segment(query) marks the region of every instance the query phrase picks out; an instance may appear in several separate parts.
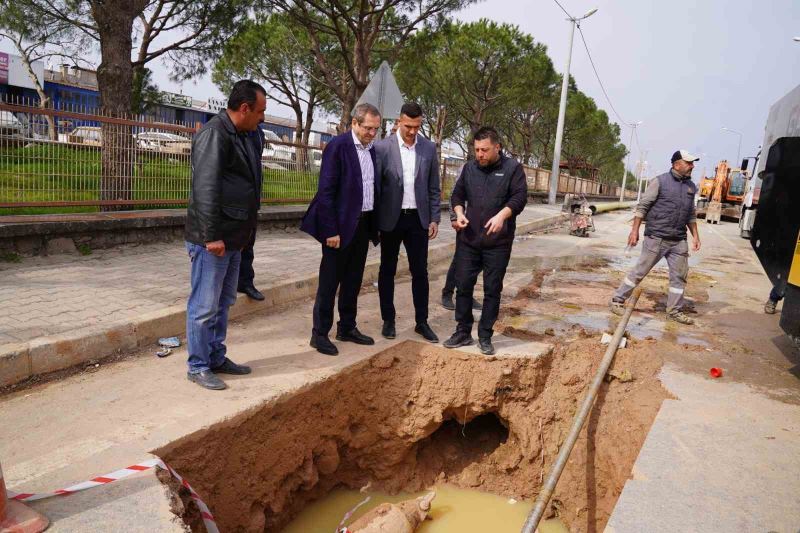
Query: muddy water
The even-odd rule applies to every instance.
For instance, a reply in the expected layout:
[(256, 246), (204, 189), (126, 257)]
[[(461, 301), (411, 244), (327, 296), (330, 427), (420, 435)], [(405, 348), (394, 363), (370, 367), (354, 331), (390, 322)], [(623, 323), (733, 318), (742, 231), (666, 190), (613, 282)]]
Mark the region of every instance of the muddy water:
[[(432, 519), (425, 522), (417, 532), (422, 533), (518, 533), (532, 507), (532, 502), (523, 501), (514, 503), (506, 498), (491, 494), (473, 490), (467, 490), (445, 485), (434, 488), (436, 492), (430, 515)], [(334, 490), (326, 497), (307, 506), (301, 514), (283, 530), (283, 533), (333, 533), (345, 513), (357, 505), (365, 496), (356, 490)], [(424, 494), (423, 493), (392, 495), (371, 491), (369, 503), (359, 508), (347, 523), (352, 522), (379, 504), (386, 502), (394, 503)], [(540, 533), (568, 533), (568, 529), (557, 518), (543, 522), (539, 527)]]

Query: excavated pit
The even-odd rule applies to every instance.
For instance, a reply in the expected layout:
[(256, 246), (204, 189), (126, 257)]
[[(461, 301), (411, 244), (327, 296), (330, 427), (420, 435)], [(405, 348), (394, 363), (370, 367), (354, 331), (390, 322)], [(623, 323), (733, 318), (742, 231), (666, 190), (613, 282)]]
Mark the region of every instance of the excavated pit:
[[(154, 451), (185, 477), (211, 508), (222, 532), (279, 531), (308, 504), (341, 487), (357, 489), (370, 483), (374, 489), (388, 492), (413, 491), (443, 483), (485, 491), (517, 499), (534, 498), (565, 437), (573, 416), (604, 350), (595, 339), (579, 338), (557, 345), (550, 353), (537, 357), (481, 357), (412, 342), (400, 343), (336, 374)], [(614, 369), (631, 371), (634, 381), (605, 383), (556, 490), (550, 512), (559, 515), (573, 531), (601, 531), (621, 491), (648, 430), (666, 394), (656, 377), (662, 361), (646, 342), (637, 350), (619, 350)], [(193, 531), (205, 531), (188, 493), (165, 476), (160, 476), (173, 492), (173, 509)]]

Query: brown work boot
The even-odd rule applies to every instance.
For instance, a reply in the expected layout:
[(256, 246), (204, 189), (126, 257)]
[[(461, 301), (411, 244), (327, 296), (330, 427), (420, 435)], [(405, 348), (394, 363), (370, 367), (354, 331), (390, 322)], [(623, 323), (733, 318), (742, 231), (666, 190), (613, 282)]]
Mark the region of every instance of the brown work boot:
[(667, 313), (667, 320), (676, 322), (687, 325), (691, 325), (694, 324), (694, 319), (693, 319), (678, 309)]
[(775, 314), (778, 301), (774, 301), (770, 299), (768, 299), (764, 306), (764, 312), (767, 314)]
[(616, 315), (621, 316), (624, 314), (624, 302), (620, 302), (615, 300), (612, 300), (610, 304), (610, 309), (612, 313)]

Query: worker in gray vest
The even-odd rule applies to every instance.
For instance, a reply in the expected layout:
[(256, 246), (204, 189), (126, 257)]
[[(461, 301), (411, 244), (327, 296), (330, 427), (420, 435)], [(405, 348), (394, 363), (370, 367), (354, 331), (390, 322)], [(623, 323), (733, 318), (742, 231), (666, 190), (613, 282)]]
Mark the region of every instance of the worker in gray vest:
[(624, 303), (639, 283), (662, 258), (666, 258), (669, 269), (669, 284), (667, 304), (667, 319), (683, 324), (693, 324), (694, 320), (682, 311), (684, 292), (687, 280), (689, 251), (687, 240), (687, 227), (692, 236), (692, 251), (700, 250), (700, 240), (697, 227), (694, 201), (696, 186), (691, 179), (691, 173), (698, 158), (681, 149), (671, 156), (672, 166), (670, 171), (660, 175), (650, 181), (636, 208), (631, 231), (628, 238), (628, 246), (635, 247), (639, 240), (639, 229), (643, 219), (645, 223), (643, 250), (635, 267), (625, 278), (614, 294), (611, 304), (611, 311), (618, 315), (623, 314)]

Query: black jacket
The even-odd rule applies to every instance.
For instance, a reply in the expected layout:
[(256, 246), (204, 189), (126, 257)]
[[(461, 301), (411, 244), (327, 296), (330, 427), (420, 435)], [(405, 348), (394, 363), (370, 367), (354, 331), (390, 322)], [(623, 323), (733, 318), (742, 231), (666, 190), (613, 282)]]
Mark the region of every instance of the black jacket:
[[(466, 207), (465, 214), (469, 222), (468, 226), (459, 232), (458, 239), (473, 247), (483, 248), (508, 245), (512, 244), (516, 226), (515, 221), (517, 215), (522, 212), (527, 202), (527, 181), (522, 165), (514, 159), (501, 155), (497, 162), (486, 167), (480, 167), (475, 160), (471, 160), (464, 165), (451, 196), (451, 207), (459, 206)], [(486, 234), (485, 223), (505, 207), (510, 207), (513, 216), (506, 220), (500, 232), (490, 235)]]
[(207, 122), (193, 138), (191, 158), (192, 178), (185, 233), (185, 240), (202, 246), (208, 242), (223, 240), (227, 249), (239, 250), (246, 246), (256, 226), (260, 199), (262, 175), (260, 158), (263, 148), (263, 135), (260, 129), (253, 133), (237, 132), (226, 111), (222, 110), (219, 114)]

